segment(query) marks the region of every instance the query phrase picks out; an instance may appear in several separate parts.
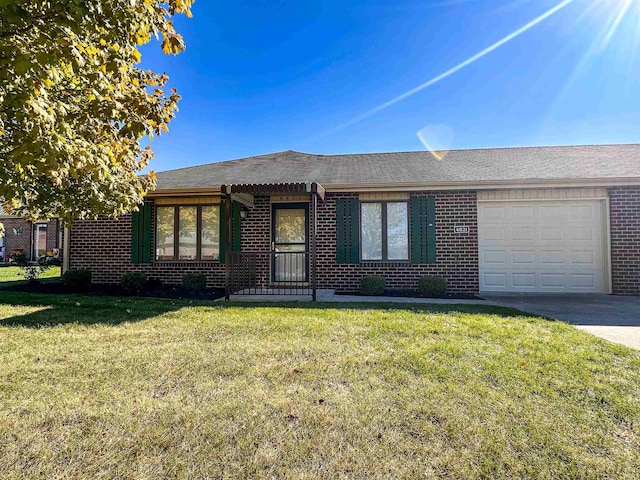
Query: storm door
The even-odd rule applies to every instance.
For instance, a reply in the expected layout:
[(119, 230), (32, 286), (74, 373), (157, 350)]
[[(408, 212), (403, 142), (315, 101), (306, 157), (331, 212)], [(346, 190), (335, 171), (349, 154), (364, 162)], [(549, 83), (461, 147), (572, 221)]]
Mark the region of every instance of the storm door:
[(309, 205), (305, 203), (285, 203), (281, 204), (272, 204), (272, 282), (301, 283), (308, 281), (309, 261), (309, 246), (308, 242), (309, 220)]

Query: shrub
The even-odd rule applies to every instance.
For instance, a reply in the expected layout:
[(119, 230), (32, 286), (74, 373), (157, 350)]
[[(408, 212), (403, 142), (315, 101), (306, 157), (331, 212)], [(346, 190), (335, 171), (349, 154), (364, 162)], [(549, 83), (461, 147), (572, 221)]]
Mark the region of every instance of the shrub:
[(48, 265), (61, 267), (62, 265), (62, 261), (60, 258), (54, 257), (47, 257), (51, 259), (48, 261)]
[(53, 255), (49, 255), (49, 253), (47, 253), (47, 255), (40, 257), (38, 260), (39, 265), (44, 266), (50, 267), (57, 266), (61, 266), (62, 263), (60, 258), (54, 257)]
[(128, 294), (132, 294), (141, 292), (144, 288), (147, 282), (147, 278), (143, 273), (139, 272), (127, 272), (121, 277), (120, 286), (124, 292)]
[(200, 273), (187, 273), (182, 278), (182, 285), (184, 289), (190, 292), (201, 292), (206, 290), (207, 283), (206, 276)]
[(363, 295), (382, 295), (386, 287), (386, 278), (383, 276), (366, 276), (361, 279), (360, 286), (360, 290)]
[(90, 270), (78, 269), (76, 270), (68, 270), (62, 275), (61, 280), (66, 290), (74, 293), (87, 291), (90, 289), (92, 280), (92, 274)]
[(160, 279), (156, 278), (148, 278), (147, 282), (145, 287), (147, 291), (158, 291), (162, 289), (163, 285)]
[(424, 276), (419, 279), (418, 288), (418, 294), (422, 297), (439, 297), (443, 296), (446, 292), (447, 288), (447, 281), (445, 278), (437, 276)]
[(29, 265), (29, 259), (22, 249), (17, 249), (10, 254), (8, 258), (9, 264), (14, 265), (20, 267), (24, 267)]
[(29, 261), (29, 259), (22, 249), (13, 251), (9, 257), (9, 263), (20, 268), (23, 274), (23, 278), (28, 281), (33, 282), (37, 281), (40, 275), (45, 271), (49, 269), (52, 265), (43, 264), (41, 263), (35, 264)]

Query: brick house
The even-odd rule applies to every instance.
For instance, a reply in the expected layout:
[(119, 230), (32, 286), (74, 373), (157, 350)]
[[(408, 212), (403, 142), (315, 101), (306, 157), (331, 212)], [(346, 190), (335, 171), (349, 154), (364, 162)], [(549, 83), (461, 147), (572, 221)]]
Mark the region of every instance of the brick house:
[(165, 283), (179, 283), (186, 272), (205, 273), (210, 286), (228, 286), (233, 293), (328, 288), (346, 292), (357, 291), (361, 277), (374, 274), (385, 275), (389, 289), (413, 289), (422, 275), (445, 276), (450, 292), (538, 292), (640, 294), (640, 145), (589, 146), (513, 148), (451, 151), (445, 154), (424, 152), (336, 155), (314, 155), (290, 151), (158, 173), (158, 189), (149, 195), (139, 211), (119, 218), (75, 221), (68, 232), (65, 268), (90, 269), (97, 283), (116, 283), (124, 272), (140, 271)]
[(23, 218), (12, 216), (5, 213), (0, 206), (0, 221), (4, 226), (4, 234), (0, 236), (0, 264), (7, 263), (12, 252), (17, 251), (21, 251), (27, 254), (30, 260), (34, 261), (48, 253), (58, 256), (61, 254), (60, 248), (61, 246), (62, 230), (61, 222), (56, 218), (34, 222), (29, 221)]

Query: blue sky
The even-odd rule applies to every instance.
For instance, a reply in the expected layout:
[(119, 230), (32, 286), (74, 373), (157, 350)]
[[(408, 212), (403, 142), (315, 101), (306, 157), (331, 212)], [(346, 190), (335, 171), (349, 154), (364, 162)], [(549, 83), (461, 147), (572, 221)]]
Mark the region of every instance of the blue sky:
[(566, 144), (617, 143), (640, 143), (640, 0), (565, 0), (565, 6), (500, 47), (431, 86), (355, 123), (351, 121), (467, 60), (560, 4), (562, 0), (460, 0), (394, 1), (370, 0), (338, 1), (249, 0), (227, 1), (199, 0), (194, 3), (192, 19), (176, 18), (176, 28), (183, 34), (188, 50), (175, 57), (164, 56), (156, 43), (143, 47), (143, 67), (166, 72), (183, 98), (169, 133), (152, 142), (156, 156), (150, 167), (157, 171), (290, 149), (321, 154), (418, 150), (430, 147), (447, 149)]

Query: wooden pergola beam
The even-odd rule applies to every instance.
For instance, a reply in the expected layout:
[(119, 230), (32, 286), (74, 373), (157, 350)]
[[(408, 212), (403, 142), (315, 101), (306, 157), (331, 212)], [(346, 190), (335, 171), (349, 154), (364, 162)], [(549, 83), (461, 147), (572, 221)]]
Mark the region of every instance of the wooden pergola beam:
[(232, 194), (231, 195), (231, 199), (245, 206), (250, 208), (254, 206), (254, 195), (253, 195), (249, 193), (234, 193)]
[(243, 184), (227, 184), (221, 186), (221, 192), (232, 194), (249, 194), (253, 195), (264, 194), (310, 194), (315, 193), (324, 203), (325, 195), (325, 190), (323, 186), (316, 182), (298, 182), (296, 183), (265, 183)]

